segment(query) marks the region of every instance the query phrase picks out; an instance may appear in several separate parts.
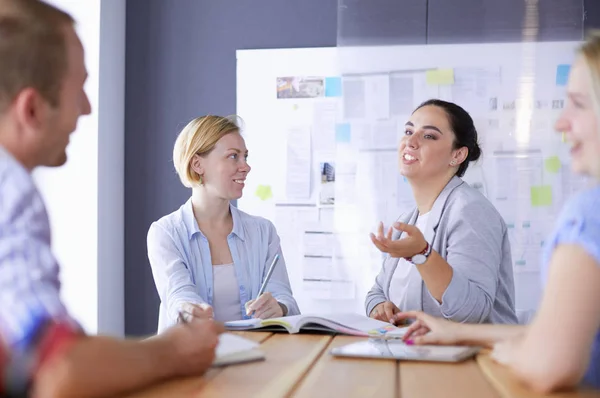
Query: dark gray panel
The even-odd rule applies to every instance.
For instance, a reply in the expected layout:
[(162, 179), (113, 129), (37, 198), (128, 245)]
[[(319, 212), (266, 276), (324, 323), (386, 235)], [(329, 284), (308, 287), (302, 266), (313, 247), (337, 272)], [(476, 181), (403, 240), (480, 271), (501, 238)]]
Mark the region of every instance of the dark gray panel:
[(445, 0), (428, 0), (428, 44), (458, 43), (499, 42), (515, 42), (523, 40), (525, 35), (538, 41), (556, 41), (577, 40), (582, 37), (582, 22), (583, 10), (582, 0), (545, 0), (541, 1), (527, 0), (454, 0), (450, 2)]
[(583, 0), (545, 0), (540, 2), (539, 12), (540, 30), (540, 41), (574, 41), (583, 39), (583, 13), (584, 7)]
[(208, 113), (225, 115), (235, 113), (236, 69), (235, 50), (246, 48), (274, 48), (335, 46), (337, 35), (337, 0), (255, 0), (128, 0), (127, 6), (126, 51), (125, 192), (125, 303), (126, 335), (144, 335), (156, 332), (158, 308), (158, 299), (147, 258), (146, 235), (151, 222), (177, 209), (191, 193), (183, 188), (175, 175), (171, 159), (174, 140), (181, 127), (193, 117)]
[(600, 1), (596, 0), (584, 0), (584, 9), (585, 13), (584, 24), (585, 29), (600, 29)]
[(497, 41), (517, 41), (521, 39), (521, 27), (523, 8), (523, 0), (486, 1), (482, 0), (455, 0), (450, 2), (443, 0), (428, 0), (428, 44), (463, 43)]
[(395, 44), (425, 44), (426, 40), (427, 0), (339, 0), (338, 32), (338, 46), (390, 45)]

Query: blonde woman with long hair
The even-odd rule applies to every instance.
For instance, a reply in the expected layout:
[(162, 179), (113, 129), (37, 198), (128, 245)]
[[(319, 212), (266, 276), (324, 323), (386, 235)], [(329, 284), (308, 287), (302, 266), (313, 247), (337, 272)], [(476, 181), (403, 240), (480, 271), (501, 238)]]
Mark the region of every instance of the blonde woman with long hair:
[(404, 339), (409, 344), (469, 344), (493, 347), (492, 355), (497, 361), (510, 367), (516, 376), (537, 392), (547, 392), (577, 386), (580, 382), (600, 389), (600, 211), (600, 89), (600, 31), (592, 33), (580, 49), (578, 57), (572, 67), (567, 88), (568, 98), (564, 109), (555, 126), (557, 132), (564, 134), (571, 146), (571, 167), (574, 173), (590, 176), (594, 181), (594, 186), (575, 196), (566, 204), (546, 245), (541, 267), (545, 291), (538, 311), (530, 326), (460, 324), (433, 317), (421, 312), (409, 312), (397, 314), (396, 321), (415, 319)]

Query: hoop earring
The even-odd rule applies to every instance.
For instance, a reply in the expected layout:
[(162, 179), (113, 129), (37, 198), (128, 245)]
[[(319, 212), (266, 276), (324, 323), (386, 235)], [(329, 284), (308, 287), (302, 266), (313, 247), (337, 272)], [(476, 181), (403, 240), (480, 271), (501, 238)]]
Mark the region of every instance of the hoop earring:
[(199, 175), (199, 185), (203, 185), (203, 180), (201, 175)]

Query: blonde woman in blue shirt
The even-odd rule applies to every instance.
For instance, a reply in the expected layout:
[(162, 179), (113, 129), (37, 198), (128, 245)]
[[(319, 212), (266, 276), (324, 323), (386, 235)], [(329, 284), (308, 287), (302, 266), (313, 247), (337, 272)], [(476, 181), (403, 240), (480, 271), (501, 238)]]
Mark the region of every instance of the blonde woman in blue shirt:
[[(299, 309), (292, 293), (278, 235), (273, 224), (268, 220), (242, 212), (229, 202), (242, 196), (245, 180), (251, 169), (247, 161), (248, 151), (238, 125), (231, 117), (205, 116), (193, 120), (182, 130), (175, 143), (173, 157), (175, 168), (183, 185), (192, 189), (192, 197), (176, 211), (163, 217), (151, 225), (147, 236), (148, 254), (157, 290), (161, 300), (158, 329), (159, 333), (183, 317), (212, 317), (220, 321), (240, 320), (251, 316), (262, 319), (299, 314)], [(264, 293), (254, 301), (270, 265), (277, 253), (280, 259)]]
[(564, 208), (546, 244), (541, 267), (545, 292), (536, 315), (530, 325), (469, 325), (450, 322), (419, 312), (400, 313), (395, 315), (396, 322), (416, 317), (405, 338), (409, 344), (470, 344), (494, 347), (492, 357), (511, 368), (515, 375), (533, 389), (544, 393), (574, 386), (582, 382), (600, 390), (600, 214), (598, 210), (600, 206), (600, 32), (596, 32), (583, 45), (569, 77), (566, 106), (556, 124), (556, 131), (563, 132), (571, 147), (571, 168), (573, 172), (590, 176), (594, 182), (594, 186), (571, 198)]

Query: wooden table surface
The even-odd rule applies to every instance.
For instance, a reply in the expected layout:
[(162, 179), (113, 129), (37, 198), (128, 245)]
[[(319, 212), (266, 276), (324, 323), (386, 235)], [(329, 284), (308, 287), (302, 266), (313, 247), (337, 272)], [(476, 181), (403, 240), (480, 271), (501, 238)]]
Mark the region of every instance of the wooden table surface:
[[(191, 397), (378, 397), (419, 397), (434, 398), (438, 397), (485, 398), (489, 397), (504, 398), (531, 398), (541, 396), (528, 391), (513, 378), (507, 369), (493, 362), (487, 354), (480, 354), (477, 358), (454, 364), (399, 361), (380, 359), (337, 358), (328, 354), (331, 348), (361, 340), (360, 337), (278, 333), (256, 332), (237, 332), (237, 334), (260, 343), (267, 360), (212, 369), (203, 376), (175, 380), (129, 395), (128, 398)], [(576, 391), (549, 395), (553, 397), (569, 398), (600, 397), (600, 391)]]

